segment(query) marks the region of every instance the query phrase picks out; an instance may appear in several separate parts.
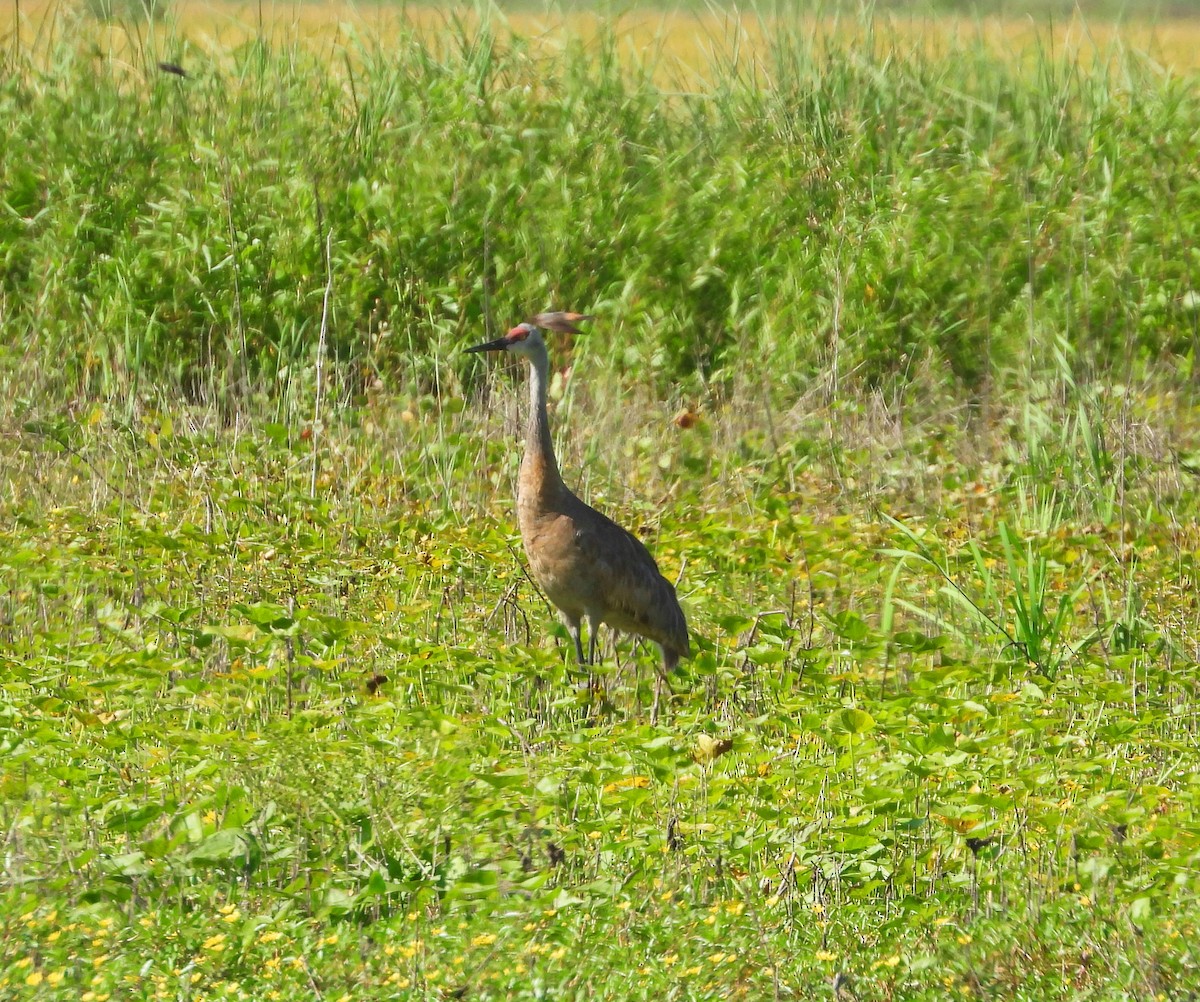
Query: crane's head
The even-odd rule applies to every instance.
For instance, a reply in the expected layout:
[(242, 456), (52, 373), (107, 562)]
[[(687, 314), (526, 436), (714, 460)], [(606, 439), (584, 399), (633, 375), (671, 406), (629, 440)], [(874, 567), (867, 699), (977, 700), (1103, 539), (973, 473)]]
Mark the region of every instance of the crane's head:
[(528, 357), (540, 352), (545, 353), (545, 344), (539, 329), (534, 323), (526, 322), (513, 327), (507, 334), (500, 338), (474, 346), (465, 350), (466, 353), (497, 351), (503, 351)]

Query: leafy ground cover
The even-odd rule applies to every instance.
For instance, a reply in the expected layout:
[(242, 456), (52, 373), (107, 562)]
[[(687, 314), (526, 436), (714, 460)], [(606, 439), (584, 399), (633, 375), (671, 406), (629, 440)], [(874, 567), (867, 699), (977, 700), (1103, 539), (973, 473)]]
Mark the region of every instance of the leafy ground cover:
[[(1198, 988), (1197, 556), (1195, 338), (1196, 110), (1190, 88), (1133, 59), (1089, 71), (1045, 57), (1032, 77), (979, 51), (945, 61), (852, 46), (823, 60), (781, 45), (770, 79), (728, 75), (704, 98), (666, 93), (600, 48), (546, 67), (513, 42), (466, 34), (442, 51), (404, 36), (396, 54), (353, 48), (333, 69), (301, 50), (249, 46), (186, 79), (120, 67), (66, 44), (50, 71), (15, 62), (0, 91), (14, 138), (4, 148), (0, 554), (0, 994), (11, 999), (704, 998), (1185, 998)], [(554, 418), (569, 481), (648, 540), (686, 605), (697, 646), (658, 725), (647, 720), (652, 653), (607, 646), (603, 701), (589, 706), (565, 635), (524, 573), (511, 514), (522, 372), (481, 367), (458, 350), (533, 304), (596, 309), (595, 333), (555, 348)]]
[[(167, 426), (159, 415), (120, 431), (104, 417), (60, 452), (58, 428), (25, 433), (6, 457), (4, 767), (6, 991), (31, 998), (88, 991), (125, 997), (306, 997), (466, 990), (486, 997), (587, 994), (824, 995), (833, 973), (853, 974), (860, 998), (954, 991), (1055, 996), (1153, 991), (1175, 996), (1194, 981), (1196, 831), (1194, 601), (1189, 584), (1199, 539), (1191, 521), (1140, 512), (1136, 534), (1119, 519), (1095, 523), (1011, 464), (992, 485), (922, 477), (941, 502), (916, 515), (906, 491), (875, 496), (902, 524), (870, 513), (822, 460), (785, 485), (746, 459), (722, 481), (723, 505), (703, 477), (661, 506), (623, 509), (649, 535), (669, 572), (679, 570), (700, 648), (659, 726), (646, 722), (651, 655), (625, 652), (606, 676), (610, 700), (589, 718), (565, 640), (521, 571), (508, 510), (509, 484), (479, 485), (482, 420), (431, 412), (414, 427), (332, 432), (311, 493), (312, 441), (265, 424), (233, 437)], [(635, 492), (673, 476), (647, 454), (633, 464)], [(442, 478), (411, 474), (438, 445), (471, 458), (440, 465)], [(862, 477), (879, 458), (847, 448), (835, 465)], [(497, 438), (498, 465), (510, 470), (517, 446)], [(910, 466), (908, 437), (891, 460)]]

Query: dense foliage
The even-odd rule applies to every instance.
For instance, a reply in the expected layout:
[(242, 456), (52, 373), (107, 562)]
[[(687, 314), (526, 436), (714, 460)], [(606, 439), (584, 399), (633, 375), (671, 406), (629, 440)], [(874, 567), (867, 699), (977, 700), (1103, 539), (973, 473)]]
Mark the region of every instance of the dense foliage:
[[(98, 59), (71, 43), (0, 78), (0, 254), (0, 996), (6, 999), (708, 999), (1188, 999), (1200, 985), (1200, 628), (1196, 600), (1200, 451), (1191, 386), (1200, 122), (1194, 90), (1124, 59), (1091, 71), (1038, 54), (1019, 66), (970, 49), (951, 57), (883, 52), (868, 36), (832, 49), (781, 35), (769, 65), (719, 64), (702, 92), (617, 61), (614, 37), (548, 59), (532, 41), (464, 30), (437, 46), (414, 34), (324, 55), (257, 44), (209, 59), (183, 45), (184, 76)], [(647, 721), (653, 652), (605, 643), (601, 699), (589, 700), (565, 634), (524, 572), (511, 514), (521, 386), (458, 353), (481, 334), (549, 304), (598, 312), (592, 336), (554, 345), (553, 421), (568, 482), (646, 539), (683, 598), (696, 646), (657, 725)]]
[(316, 349), (329, 284), (328, 349), (362, 377), (401, 378), (436, 346), (549, 303), (602, 311), (600, 334), (623, 366), (698, 389), (744, 369), (795, 389), (821, 368), (869, 385), (927, 362), (970, 388), (1019, 369), (1060, 332), (1084, 361), (1138, 368), (1164, 357), (1189, 368), (1200, 314), (1200, 291), (1193, 288), (1200, 222), (1200, 110), (1194, 88), (1123, 56), (1090, 73), (1047, 55), (1023, 65), (967, 47), (951, 59), (889, 50), (874, 36), (847, 45), (781, 33), (768, 60), (713, 66), (714, 82), (667, 90), (651, 65), (631, 73), (612, 38), (553, 55), (521, 38), (464, 29), (438, 47), (416, 32), (376, 45), (350, 43), (332, 58), (250, 44), (219, 60), (185, 48), (188, 78), (60, 50), (50, 70), (7, 73), (0, 104), (10, 134), (0, 156), (2, 291), (10, 344), (66, 363), (45, 376), (60, 391), (102, 396), (140, 384), (178, 386), (197, 399), (260, 387), (274, 393)]

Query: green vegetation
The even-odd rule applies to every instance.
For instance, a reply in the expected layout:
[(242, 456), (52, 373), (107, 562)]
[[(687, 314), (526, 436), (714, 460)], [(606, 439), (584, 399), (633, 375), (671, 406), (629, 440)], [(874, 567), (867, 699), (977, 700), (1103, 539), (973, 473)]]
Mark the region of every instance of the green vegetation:
[[(10, 47), (0, 93), (9, 138), (0, 152), (0, 790), (0, 995), (7, 999), (832, 998), (835, 977), (858, 998), (1183, 999), (1200, 985), (1200, 667), (1197, 656), (1196, 246), (1200, 219), (1200, 97), (1129, 55), (1092, 71), (1039, 54), (1021, 66), (969, 48), (944, 58), (780, 36), (768, 61), (718, 63), (703, 86), (619, 62), (613, 37), (550, 57), (528, 40), (461, 28), (435, 46), (404, 34), (322, 53), (257, 43), (209, 60), (160, 26), (133, 66), (61, 39), (47, 52)], [(646, 538), (688, 608), (697, 646), (657, 727), (647, 721), (653, 652), (606, 647), (605, 700), (588, 709), (566, 636), (524, 575), (512, 514), (522, 371), (489, 372), (460, 349), (546, 305), (599, 313), (592, 335), (558, 346), (553, 415), (568, 481)], [(158, 73), (156, 60), (179, 61), (191, 76)]]

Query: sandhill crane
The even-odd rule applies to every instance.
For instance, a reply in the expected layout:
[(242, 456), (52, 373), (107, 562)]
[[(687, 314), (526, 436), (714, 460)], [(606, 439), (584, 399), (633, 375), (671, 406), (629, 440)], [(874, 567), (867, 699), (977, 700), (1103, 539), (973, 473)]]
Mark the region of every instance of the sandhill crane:
[[(501, 338), (465, 349), (469, 353), (503, 351), (524, 357), (530, 364), (530, 404), (524, 453), (519, 473), (517, 511), (522, 540), (534, 579), (558, 610), (574, 642), (576, 657), (581, 666), (594, 664), (599, 624), (655, 642), (662, 652), (662, 671), (657, 678), (651, 720), (656, 721), (663, 680), (690, 651), (688, 627), (672, 584), (662, 576), (656, 562), (640, 540), (576, 496), (563, 483), (554, 454), (547, 413), (548, 352), (540, 330), (580, 333), (575, 324), (591, 318), (577, 313), (546, 312), (516, 326)], [(587, 618), (589, 630), (588, 656), (584, 657), (580, 631), (582, 619)]]

